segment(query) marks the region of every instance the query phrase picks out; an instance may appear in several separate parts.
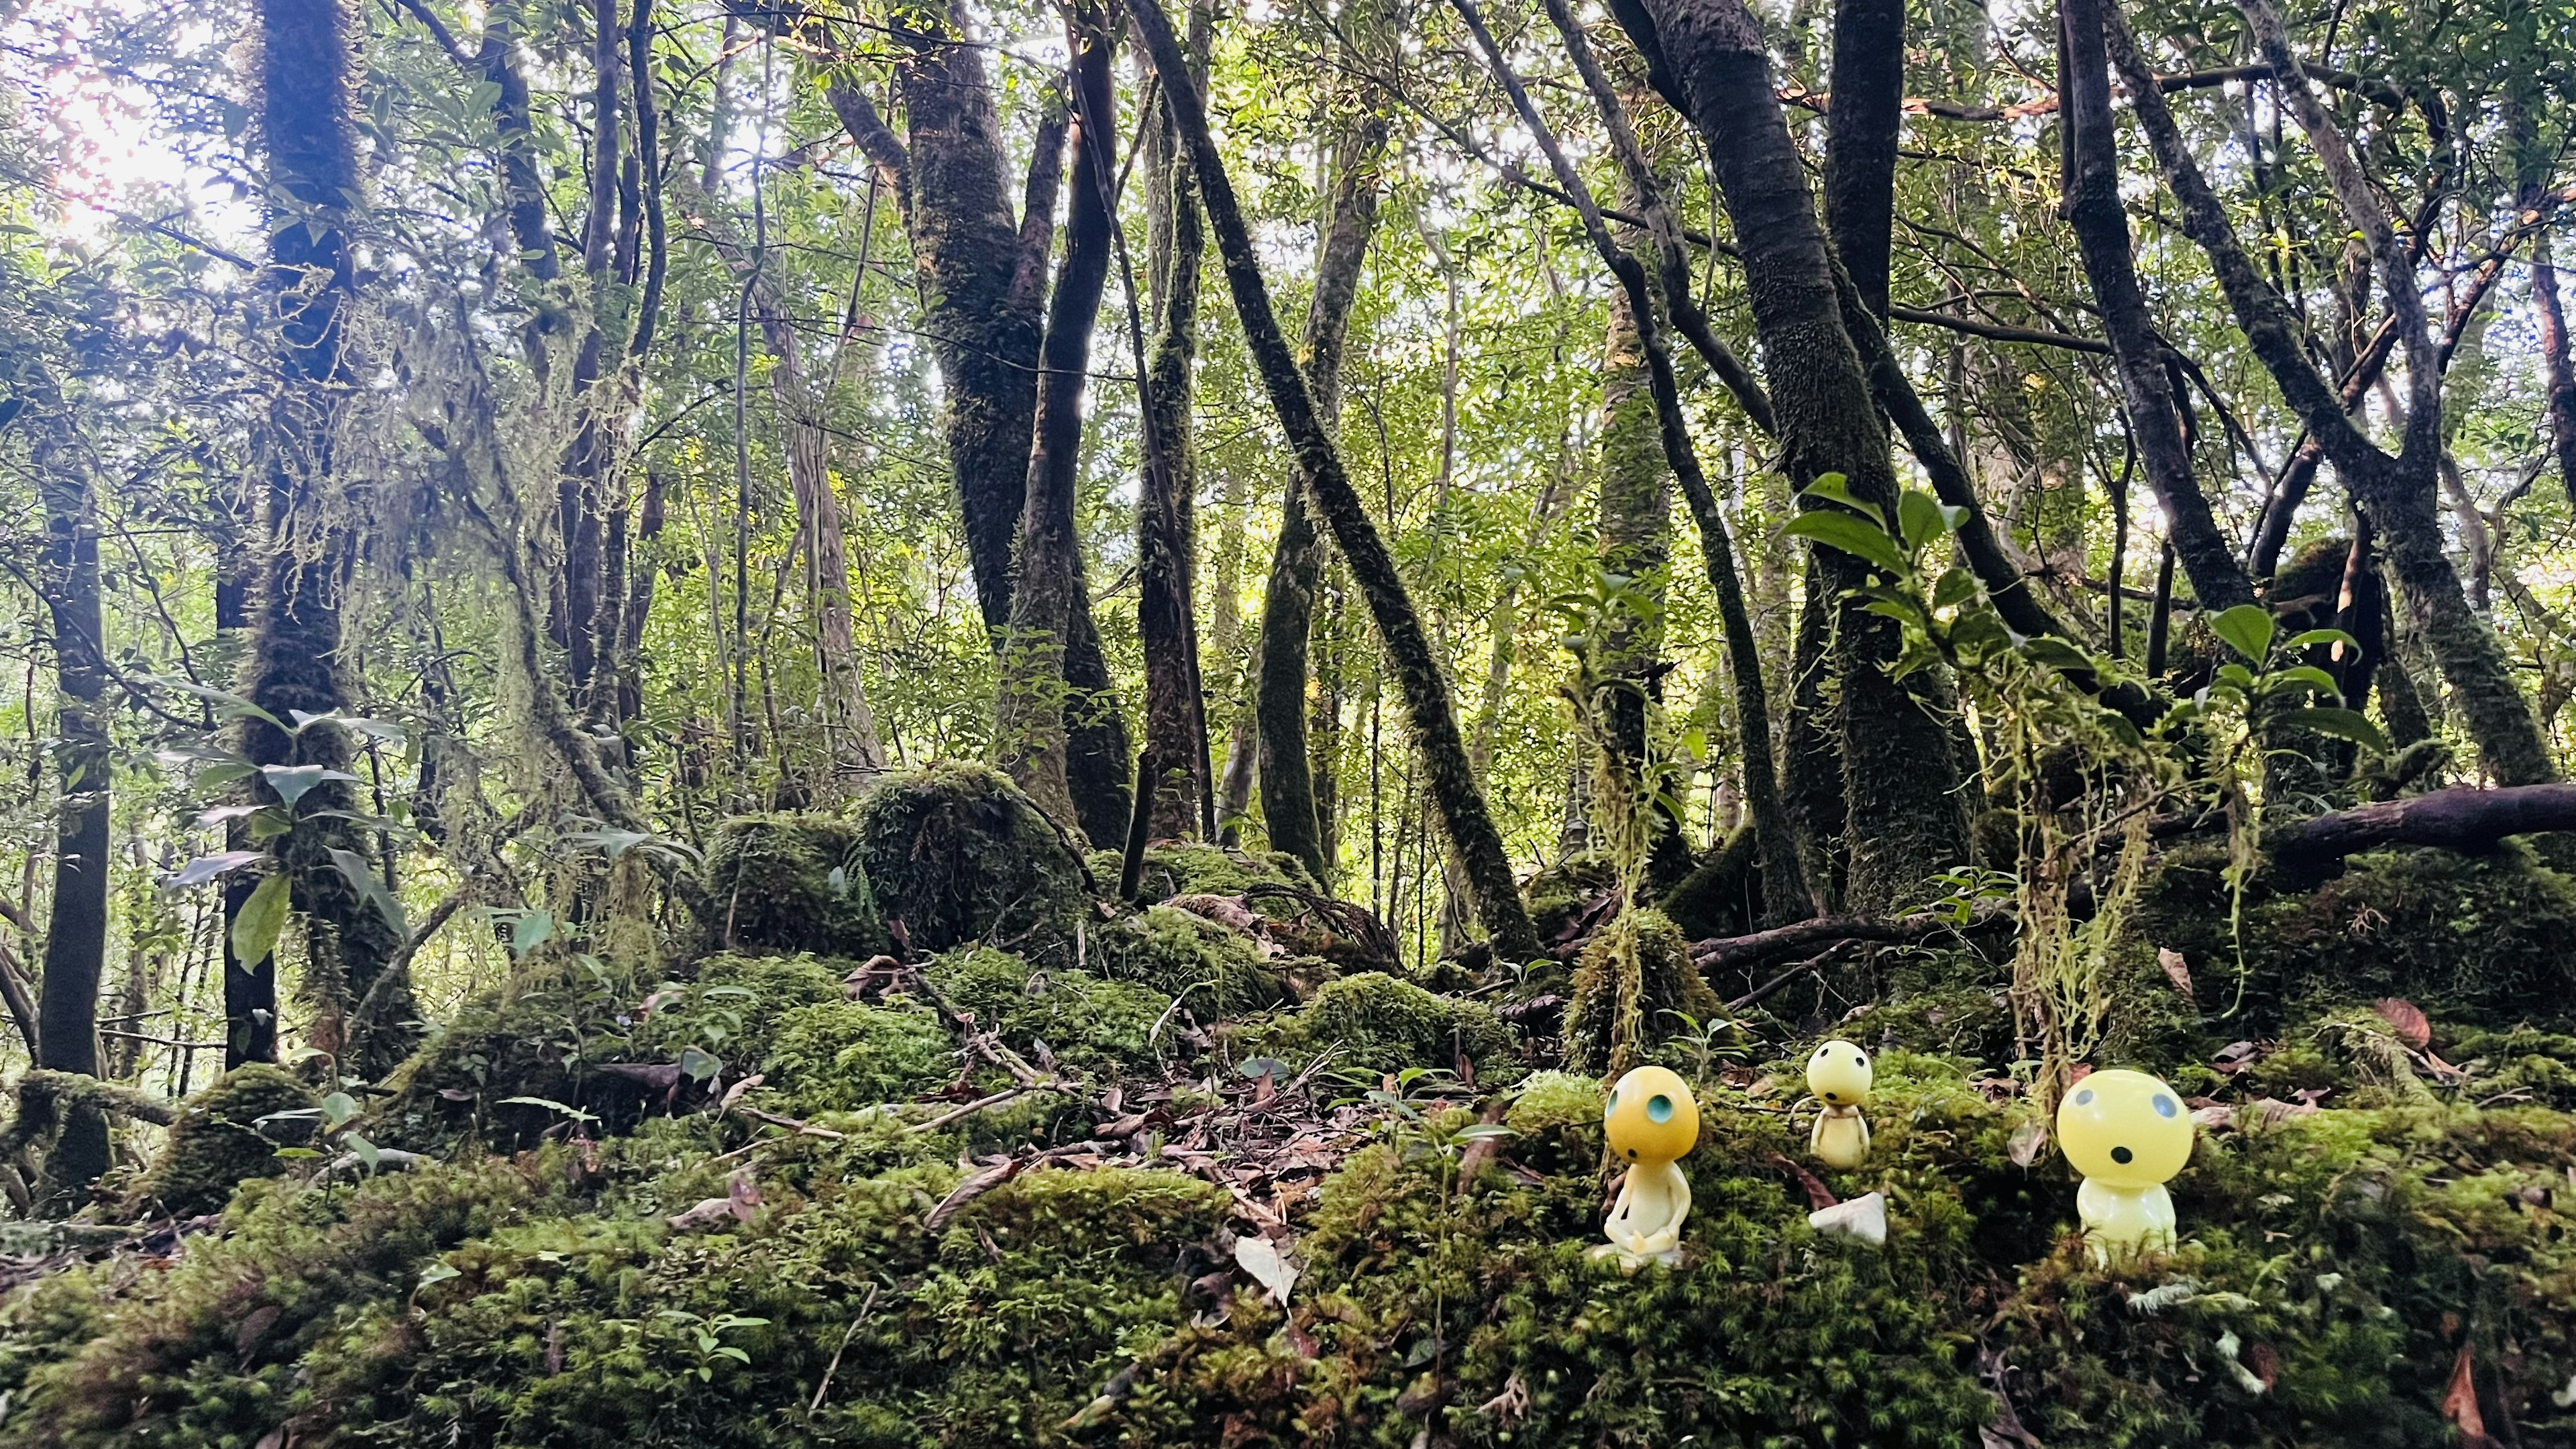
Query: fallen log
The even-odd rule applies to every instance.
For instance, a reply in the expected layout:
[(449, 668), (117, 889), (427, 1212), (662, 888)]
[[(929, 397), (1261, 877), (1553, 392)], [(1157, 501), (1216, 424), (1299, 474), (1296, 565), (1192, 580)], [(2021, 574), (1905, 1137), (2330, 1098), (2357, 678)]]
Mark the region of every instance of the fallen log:
[(2507, 837), (2545, 831), (2576, 830), (2576, 784), (2542, 784), (2488, 789), (2457, 787), (2321, 815), (2267, 833), (2264, 846), (2277, 864), (2298, 870), (2332, 865), (2353, 854), (2390, 845), (2437, 847), (2467, 854), (2491, 853)]

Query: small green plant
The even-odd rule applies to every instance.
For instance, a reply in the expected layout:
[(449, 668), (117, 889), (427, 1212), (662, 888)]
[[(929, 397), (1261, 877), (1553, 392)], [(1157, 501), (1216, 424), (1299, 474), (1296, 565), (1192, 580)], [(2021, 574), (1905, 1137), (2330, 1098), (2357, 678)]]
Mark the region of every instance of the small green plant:
[(709, 1317), (678, 1309), (662, 1309), (657, 1317), (680, 1328), (696, 1351), (697, 1359), (692, 1371), (701, 1382), (712, 1382), (719, 1361), (729, 1361), (748, 1367), (754, 1362), (747, 1351), (722, 1341), (723, 1335), (739, 1329), (768, 1326), (769, 1319), (724, 1313)]

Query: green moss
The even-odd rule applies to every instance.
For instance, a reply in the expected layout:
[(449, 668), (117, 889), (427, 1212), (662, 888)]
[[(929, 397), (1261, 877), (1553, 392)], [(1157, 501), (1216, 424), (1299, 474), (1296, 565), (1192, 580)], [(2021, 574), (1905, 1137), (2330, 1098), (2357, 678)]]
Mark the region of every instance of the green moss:
[(1302, 1060), (1331, 1049), (1335, 1068), (1379, 1074), (1417, 1066), (1454, 1071), (1461, 1059), (1471, 1062), (1480, 1082), (1505, 1081), (1517, 1071), (1517, 1045), (1511, 1030), (1480, 1003), (1439, 996), (1422, 987), (1373, 971), (1345, 977), (1325, 985), (1295, 1014), (1243, 1033), (1248, 1053)]
[(759, 1060), (766, 1104), (789, 1115), (804, 1117), (908, 1100), (935, 1089), (956, 1075), (955, 1049), (947, 1029), (926, 1010), (892, 1009), (855, 1002), (835, 1001), (798, 1006), (781, 1014)]
[(1690, 940), (1737, 936), (1754, 931), (1761, 915), (1760, 884), (1757, 853), (1752, 827), (1748, 824), (1731, 832), (1721, 844), (1700, 860), (1691, 871), (1652, 902)]
[(858, 859), (887, 920), (914, 953), (935, 953), (978, 941), (1017, 952), (1052, 956), (1070, 949), (1072, 932), (1087, 905), (1078, 859), (1036, 807), (1003, 774), (977, 764), (947, 763), (881, 781), (860, 801), (857, 813)]
[(158, 1161), (138, 1187), (134, 1205), (138, 1215), (188, 1217), (221, 1209), (243, 1180), (275, 1174), (283, 1164), (273, 1154), (292, 1139), (292, 1134), (265, 1135), (256, 1123), (273, 1114), (314, 1108), (317, 1099), (313, 1091), (294, 1076), (271, 1064), (251, 1062), (224, 1075), (185, 1100)]
[(522, 1145), (561, 1119), (543, 1109), (505, 1104), (510, 1097), (538, 1098), (597, 1110), (615, 1126), (630, 1123), (641, 1110), (635, 1091), (599, 1082), (599, 1065), (639, 1059), (630, 1034), (655, 978), (634, 968), (598, 967), (547, 951), (505, 981), (466, 1000), (386, 1081), (391, 1093), (372, 1107), (365, 1129), (378, 1144), (441, 1154), (461, 1144)]
[(1246, 935), (1170, 906), (1157, 906), (1098, 926), (1087, 936), (1094, 965), (1103, 974), (1147, 986), (1169, 998), (1187, 993), (1190, 1009), (1202, 1019), (1239, 1016), (1271, 1008), (1291, 999), (1287, 960), (1265, 956), (1259, 944)]
[[(1188, 894), (1240, 895), (1248, 886), (1287, 885), (1307, 890), (1319, 890), (1301, 863), (1285, 852), (1232, 850), (1202, 843), (1176, 842), (1148, 846), (1142, 888), (1144, 899), (1157, 902)], [(1104, 887), (1117, 882), (1124, 862), (1119, 850), (1107, 849), (1091, 852), (1088, 866)]]
[(710, 924), (717, 943), (732, 948), (864, 957), (886, 950), (888, 941), (868, 876), (859, 859), (857, 828), (845, 819), (823, 814), (774, 814), (734, 818), (717, 830), (708, 852), (705, 877), (717, 920)]
[(1514, 1160), (1544, 1173), (1572, 1175), (1588, 1171), (1602, 1159), (1605, 1092), (1598, 1079), (1545, 1069), (1530, 1074), (1518, 1083), (1503, 1122), (1514, 1132), (1508, 1147)]
[(1558, 938), (1572, 921), (1577, 911), (1591, 898), (1611, 886), (1614, 868), (1604, 856), (1586, 854), (1573, 856), (1533, 874), (1521, 887), (1534, 927), (1543, 943)]
[(1637, 1012), (1637, 1044), (1647, 1053), (1689, 1028), (1674, 1012), (1683, 1013), (1705, 1025), (1721, 1018), (1723, 1005), (1690, 961), (1686, 939), (1670, 919), (1656, 910), (1643, 910), (1636, 915), (1637, 991), (1633, 1004), (1620, 1000), (1622, 965), (1615, 957), (1620, 933), (1609, 928), (1597, 933), (1579, 960), (1565, 1017), (1562, 1054), (1573, 1071), (1602, 1074), (1611, 1070), (1623, 1006)]
[[(1153, 1031), (1172, 1004), (1172, 996), (1140, 984), (1072, 970), (1034, 971), (1027, 961), (987, 948), (968, 948), (937, 958), (929, 967), (930, 978), (952, 1002), (998, 1032), (1007, 1043), (1025, 1055), (1049, 1057), (1063, 1065), (1094, 1074), (1149, 1065), (1157, 1059)], [(1181, 1055), (1177, 1034), (1167, 1027), (1159, 1042), (1164, 1053)]]

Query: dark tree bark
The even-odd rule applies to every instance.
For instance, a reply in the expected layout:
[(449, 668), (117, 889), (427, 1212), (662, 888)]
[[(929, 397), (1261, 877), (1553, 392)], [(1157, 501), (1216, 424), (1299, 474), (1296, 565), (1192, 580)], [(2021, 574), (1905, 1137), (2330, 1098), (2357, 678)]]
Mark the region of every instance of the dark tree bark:
[[(1330, 882), (1332, 865), (1314, 765), (1307, 697), (1315, 606), (1326, 563), (1325, 542), (1310, 511), (1313, 480), (1301, 459), (1282, 510), (1282, 520), (1264, 598), (1255, 699), (1262, 816), (1272, 848), (1296, 856), (1321, 881)], [(1376, 223), (1382, 187), (1381, 160), (1391, 128), (1384, 114), (1372, 106), (1336, 139), (1332, 153), (1333, 187), (1323, 224), (1313, 292), (1303, 334), (1304, 379), (1320, 424), (1330, 436), (1337, 428), (1348, 318)], [(1366, 15), (1352, 20), (1352, 36), (1365, 35)]]
[[(1009, 168), (999, 132), (995, 88), (961, 2), (952, 0), (938, 24), (911, 10), (898, 17), (895, 36), (904, 49), (894, 71), (907, 131), (898, 139), (861, 92), (845, 82), (831, 85), (827, 97), (854, 141), (895, 187), (923, 300), (923, 327), (946, 390), (944, 429), (981, 609), (997, 653), (1004, 648), (1012, 614), (1013, 571), (1030, 473), (1047, 307), (1047, 273), (1063, 171), (1067, 113), (1052, 107), (1037, 130), (1017, 222), (1004, 185)], [(1076, 598), (1062, 659), (1068, 788), (1086, 826), (1114, 839), (1123, 827), (1133, 760), (1086, 593)]]
[[(1197, 557), (1193, 508), (1197, 480), (1190, 411), (1204, 237), (1194, 186), (1165, 108), (1147, 132), (1149, 201), (1148, 271), (1153, 280), (1155, 336), (1147, 369), (1153, 448), (1142, 481), (1139, 505), (1139, 626), (1145, 667), (1144, 745), (1139, 758), (1138, 781), (1147, 803), (1147, 837), (1215, 836), (1206, 700), (1200, 674), (1194, 583)], [(1190, 52), (1202, 78), (1209, 44), (1206, 7), (1193, 4), (1189, 21)]]
[(1792, 643), (1788, 718), (1783, 729), (1783, 805), (1800, 847), (1802, 868), (1822, 908), (1832, 910), (1839, 904), (1847, 871), (1848, 807), (1832, 707), (1833, 631), (1839, 608), (1817, 552), (1809, 551), (1802, 560), (1803, 593)]
[(2251, 582), (2195, 479), (2164, 351), (2137, 277), (2119, 179), (2102, 25), (2101, 0), (2062, 0), (2070, 103), (2062, 122), (2071, 135), (2072, 185), (2065, 205), (2110, 341), (2140, 461), (2165, 513), (2177, 559), (2201, 604), (2217, 611), (2256, 601)]
[(2531, 264), (2533, 297), (2536, 305), (2539, 339), (2544, 362), (2550, 429), (2564, 484), (2572, 501), (2576, 501), (2576, 366), (2571, 366), (2569, 333), (2562, 306), (2549, 236), (2544, 230), (2535, 241)]
[(1889, 306), (1893, 183), (1902, 115), (1906, 0), (1835, 0), (1829, 90), (1828, 135), (1824, 185), (1826, 211), (1833, 245), (1866, 307), (1883, 319)]
[(1446, 835), (1461, 862), (1498, 959), (1528, 960), (1538, 945), (1512, 874), (1510, 860), (1468, 756), (1448, 688), (1419, 616), (1390, 555), (1341, 465), (1333, 440), (1317, 415), (1296, 361), (1278, 325), (1251, 241), (1184, 53), (1155, 0), (1130, 0), (1138, 29), (1145, 39), (1187, 148), (1241, 324), (1269, 399), (1310, 483), (1309, 491), (1368, 604), (1383, 648), (1404, 696), (1408, 725)]
[[(110, 868), (110, 753), (101, 703), (107, 686), (94, 495), (88, 468), (74, 446), (51, 446), (36, 460), (46, 528), (43, 580), (53, 634), (59, 704), (55, 728), (59, 786), (53, 896), (43, 949), (37, 1066), (90, 1076), (100, 1074), (97, 1013), (108, 931)], [(57, 1190), (79, 1200), (110, 1164), (107, 1120), (94, 1104), (68, 1112), (49, 1151), (45, 1175)], [(49, 431), (69, 427), (69, 419), (58, 419)]]
[[(337, 473), (334, 444), (343, 398), (355, 383), (345, 336), (356, 297), (348, 214), (363, 184), (354, 125), (358, 25), (342, 0), (261, 0), (261, 133), (268, 147), (270, 266), (265, 278), (277, 328), (279, 381), (262, 444), (266, 471), (264, 543), (255, 593), (247, 696), (276, 719), (332, 712), (348, 701), (341, 652), (341, 599), (353, 558), (365, 490)], [(321, 810), (353, 811), (359, 803), (345, 782), (325, 780), (297, 802), (298, 827), (281, 841), (296, 905), (306, 913), (309, 986), (320, 1012), (314, 1039), (349, 1068), (372, 1076), (400, 1060), (417, 1034), (408, 995), (387, 1002), (383, 1020), (348, 1019), (402, 944), (386, 921), (332, 861), (332, 850), (366, 857), (369, 842)], [(255, 718), (244, 722), (245, 751), (256, 764), (316, 766), (344, 773), (353, 762), (348, 737), (329, 725), (289, 734)]]
[[(1714, 157), (1721, 192), (1735, 224), (1792, 478), (1806, 483), (1831, 472), (1843, 474), (1853, 495), (1893, 515), (1897, 491), (1893, 462), (1861, 359), (1843, 323), (1834, 267), (1800, 160), (1773, 89), (1769, 58), (1759, 25), (1739, 0), (1624, 0), (1616, 9), (1638, 43), (1680, 90)], [(1851, 556), (1827, 550), (1823, 561), (1829, 587), (1843, 601), (1834, 634), (1850, 855), (1848, 906), (1879, 912), (1930, 874), (1967, 859), (1967, 828), (1948, 731), (1927, 702), (1886, 674), (1900, 642), (1894, 622), (1861, 609), (1849, 595), (1866, 581), (1867, 569)]]
[[(1075, 15), (1073, 85), (1079, 90), (1066, 238), (1039, 357), (1039, 385), (997, 705), (997, 743), (1003, 763), (1042, 810), (1100, 842), (1123, 840), (1130, 806), (1122, 780), (1113, 800), (1078, 799), (1073, 787), (1069, 724), (1085, 707), (1115, 708), (1114, 701), (1081, 689), (1076, 658), (1090, 616), (1076, 517), (1084, 395), (1095, 326), (1113, 256), (1109, 188), (1115, 165), (1113, 45), (1102, 10), (1088, 7)], [(1119, 770), (1125, 772), (1127, 751), (1119, 749)], [(1088, 648), (1097, 657), (1096, 634)]]
[(2537, 832), (2576, 830), (2576, 787), (2560, 783), (2489, 789), (2457, 787), (2313, 817), (2265, 836), (2265, 850), (2278, 863), (2301, 870), (2333, 864), (2352, 854), (2393, 845), (2437, 847), (2472, 854), (2493, 851), (2506, 837)]
[(2444, 546), (2438, 511), (2442, 360), (2426, 324), (2412, 260), (2286, 46), (2277, 18), (2259, 0), (2247, 6), (2248, 18), (2352, 224), (2368, 238), (2399, 341), (2406, 349), (2409, 392), (2401, 451), (2393, 456), (2374, 444), (2344, 411), (2348, 400), (2310, 363), (2291, 307), (2254, 267), (2168, 110), (2151, 68), (2116, 11), (2104, 11), (2104, 26), (2112, 60), (2122, 73), (2166, 183), (2178, 200), (2183, 230), (2203, 249), (2251, 347), (2370, 518), (2399, 591), (2450, 686), (2485, 767), (2503, 784), (2532, 784), (2555, 778), (2555, 765), (2493, 629), (2471, 607)]

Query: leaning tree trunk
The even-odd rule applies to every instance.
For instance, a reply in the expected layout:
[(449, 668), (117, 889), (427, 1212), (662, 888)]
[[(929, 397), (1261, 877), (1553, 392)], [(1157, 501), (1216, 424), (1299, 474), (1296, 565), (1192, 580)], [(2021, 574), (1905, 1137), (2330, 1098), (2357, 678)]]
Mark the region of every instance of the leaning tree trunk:
[[(38, 1066), (95, 1077), (100, 1072), (97, 1011), (108, 929), (110, 869), (110, 752), (101, 707), (106, 677), (94, 493), (84, 463), (66, 446), (36, 460), (46, 528), (43, 582), (54, 635), (59, 706), (55, 728), (60, 786), (53, 894), (42, 960)], [(48, 1154), (44, 1174), (56, 1190), (80, 1199), (110, 1164), (107, 1120), (97, 1106), (84, 1104), (66, 1114)], [(50, 420), (50, 431), (70, 427), (68, 418)]]
[(1104, 843), (1123, 838), (1128, 813), (1123, 791), (1109, 811), (1084, 808), (1072, 789), (1068, 725), (1077, 710), (1100, 701), (1073, 699), (1081, 623), (1088, 623), (1086, 586), (1076, 520), (1082, 417), (1092, 339), (1113, 252), (1108, 190), (1114, 167), (1113, 39), (1096, 7), (1076, 14), (1074, 85), (1079, 91), (1066, 239), (1040, 355), (1034, 443), (1028, 462), (1012, 600), (997, 699), (997, 750), (1006, 768), (1039, 806), (1056, 819)]
[[(1325, 545), (1311, 512), (1312, 478), (1301, 459), (1286, 498), (1262, 612), (1256, 697), (1262, 815), (1272, 848), (1296, 856), (1322, 882), (1331, 879), (1325, 822), (1320, 814), (1310, 741), (1307, 700), (1314, 607), (1325, 564)], [(1334, 185), (1323, 226), (1315, 284), (1303, 335), (1304, 376), (1321, 425), (1330, 435), (1337, 426), (1348, 319), (1377, 218), (1383, 182), (1381, 160), (1391, 128), (1383, 113), (1373, 108), (1361, 115), (1333, 146)], [(1373, 11), (1349, 20), (1353, 37), (1362, 37)]]
[(1901, 125), (1906, 0), (1835, 0), (1829, 90), (1828, 136), (1824, 183), (1826, 208), (1832, 241), (1865, 306), (1883, 319), (1889, 306), (1893, 212), (1893, 182)]
[[(1201, 679), (1194, 590), (1196, 559), (1193, 506), (1197, 482), (1191, 423), (1192, 381), (1204, 239), (1194, 186), (1179, 154), (1166, 107), (1148, 130), (1149, 258), (1156, 328), (1147, 371), (1154, 448), (1143, 475), (1139, 504), (1139, 627), (1145, 670), (1144, 741), (1138, 764), (1138, 785), (1145, 793), (1149, 839), (1215, 834), (1206, 703)], [(1208, 45), (1207, 8), (1194, 4), (1189, 21), (1191, 55), (1203, 76)]]
[(1463, 866), (1497, 958), (1522, 962), (1536, 954), (1537, 942), (1502, 839), (1468, 756), (1446, 679), (1394, 561), (1343, 469), (1336, 446), (1320, 418), (1276, 318), (1252, 243), (1184, 54), (1155, 0), (1130, 0), (1137, 27), (1144, 37), (1188, 150), (1241, 324), (1266, 391), (1309, 484), (1314, 502), (1367, 601), (1383, 650), (1404, 694), (1407, 722), (1445, 831)]
[[(363, 183), (355, 127), (357, 17), (339, 0), (261, 0), (261, 127), (268, 149), (269, 298), (274, 309), (279, 379), (261, 446), (265, 477), (265, 536), (254, 595), (247, 695), (276, 720), (335, 711), (349, 699), (343, 678), (341, 601), (354, 557), (363, 492), (337, 475), (336, 440), (344, 398), (356, 380), (345, 350), (356, 288), (348, 220)], [(313, 1040), (350, 1068), (372, 1075), (401, 1059), (416, 1033), (409, 999), (388, 1001), (382, 1019), (352, 1022), (348, 1016), (403, 945), (391, 926), (334, 862), (334, 852), (365, 862), (368, 842), (329, 811), (353, 812), (359, 804), (346, 781), (325, 778), (296, 802), (297, 827), (279, 843), (297, 904), (307, 915), (308, 986), (319, 1012)], [(352, 760), (348, 737), (329, 725), (289, 733), (255, 717), (244, 724), (245, 752), (259, 765), (313, 766), (345, 774)], [(281, 799), (263, 784), (262, 799)]]
[[(1678, 86), (1715, 159), (1719, 185), (1739, 239), (1791, 476), (1802, 483), (1840, 472), (1854, 495), (1893, 516), (1898, 488), (1887, 436), (1881, 427), (1860, 358), (1843, 324), (1832, 261), (1799, 157), (1773, 89), (1770, 62), (1759, 24), (1739, 0), (1645, 0), (1616, 7), (1641, 47)], [(1864, 912), (1882, 911), (1931, 873), (1967, 859), (1967, 828), (1949, 735), (1929, 704), (1886, 673), (1901, 644), (1894, 622), (1861, 608), (1853, 594), (1868, 578), (1860, 560), (1828, 549), (1821, 558), (1829, 588), (1841, 601), (1834, 637), (1850, 858), (1846, 905)]]

